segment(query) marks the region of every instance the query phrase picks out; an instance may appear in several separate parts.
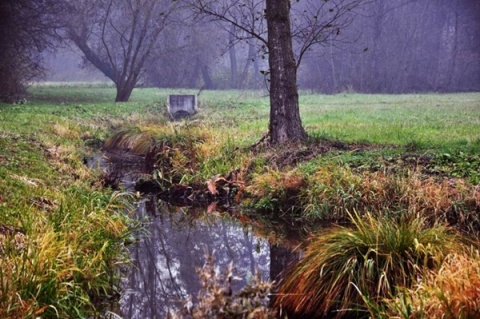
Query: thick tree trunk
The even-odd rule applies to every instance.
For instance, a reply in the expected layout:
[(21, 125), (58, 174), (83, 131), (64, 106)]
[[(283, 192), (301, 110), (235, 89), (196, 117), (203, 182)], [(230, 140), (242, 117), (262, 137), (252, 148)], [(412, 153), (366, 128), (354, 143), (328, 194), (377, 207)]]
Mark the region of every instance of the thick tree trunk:
[(266, 0), (266, 15), (268, 31), (268, 41), (270, 76), (270, 122), (269, 126), (270, 140), (271, 144), (279, 144), (295, 140), (301, 140), (305, 139), (307, 135), (302, 126), (299, 110), (297, 82), (297, 69), (292, 46), (292, 39), (290, 25), (290, 0)]
[(120, 86), (122, 85), (117, 85), (116, 88), (116, 95), (115, 102), (127, 102), (129, 99), (134, 88), (134, 85), (126, 85)]

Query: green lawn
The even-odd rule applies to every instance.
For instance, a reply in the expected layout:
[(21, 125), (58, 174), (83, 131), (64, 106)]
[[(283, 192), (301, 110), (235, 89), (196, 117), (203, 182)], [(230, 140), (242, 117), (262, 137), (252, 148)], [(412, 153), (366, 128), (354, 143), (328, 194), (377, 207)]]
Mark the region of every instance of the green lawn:
[[(405, 145), (411, 143), (427, 148), (458, 147), (480, 148), (480, 93), (442, 94), (371, 95), (363, 94), (350, 94), (328, 95), (308, 94), (300, 92), (300, 108), (303, 123), (309, 133), (346, 141), (363, 141), (373, 143)], [(2, 112), (12, 112), (19, 116), (18, 111), (23, 109), (20, 124), (27, 125), (33, 120), (31, 116), (40, 114), (69, 116), (90, 118), (104, 116), (124, 116), (137, 112), (141, 114), (145, 111), (164, 113), (167, 94), (185, 93), (196, 94), (195, 90), (135, 89), (128, 103), (114, 103), (115, 90), (111, 88), (85, 87), (62, 87), (40, 86), (30, 89), (33, 96), (27, 106), (2, 107)], [(255, 91), (203, 91), (200, 95), (200, 110), (198, 118), (238, 137), (254, 140), (266, 132), (268, 127), (269, 99), (265, 92)], [(49, 119), (38, 119), (42, 121)]]
[(480, 94), (476, 93), (470, 94), (458, 94), (440, 95), (436, 94), (414, 95), (361, 95), (357, 94), (330, 96), (303, 96), (300, 101), (304, 124), (309, 132), (315, 132), (341, 140), (352, 141), (364, 141), (373, 143), (406, 145), (410, 143), (414, 143), (426, 148), (459, 147), (467, 147), (480, 148)]

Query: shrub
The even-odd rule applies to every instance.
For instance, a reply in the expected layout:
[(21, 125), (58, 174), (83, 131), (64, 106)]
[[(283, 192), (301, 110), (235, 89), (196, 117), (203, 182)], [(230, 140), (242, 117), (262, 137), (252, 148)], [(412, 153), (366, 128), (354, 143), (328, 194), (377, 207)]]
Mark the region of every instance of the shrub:
[(349, 216), (353, 227), (335, 227), (315, 235), (306, 248), (305, 257), (287, 273), (279, 284), (278, 292), (273, 303), (288, 313), (303, 316), (310, 316), (334, 318), (361, 317), (367, 313), (366, 299), (378, 302), (394, 294), (397, 287), (411, 287), (426, 269), (436, 269), (448, 253), (457, 250), (462, 246), (454, 232), (442, 225), (436, 225), (429, 227), (423, 218), (407, 215), (394, 219), (383, 216), (377, 216), (367, 213), (363, 218), (357, 214)]
[(271, 283), (262, 281), (257, 273), (252, 279), (241, 291), (236, 294), (232, 293), (233, 269), (233, 264), (229, 265), (224, 274), (218, 273), (215, 269), (215, 264), (213, 256), (206, 254), (206, 263), (202, 268), (197, 270), (198, 275), (201, 283), (201, 289), (198, 295), (197, 302), (192, 305), (190, 297), (185, 303), (183, 309), (175, 312), (170, 312), (168, 318), (173, 319), (188, 318), (197, 319), (205, 319), (209, 318), (216, 319), (226, 318), (233, 319), (237, 318), (242, 319), (246, 318), (251, 319), (261, 319), (276, 318), (275, 312), (268, 308), (269, 298)]

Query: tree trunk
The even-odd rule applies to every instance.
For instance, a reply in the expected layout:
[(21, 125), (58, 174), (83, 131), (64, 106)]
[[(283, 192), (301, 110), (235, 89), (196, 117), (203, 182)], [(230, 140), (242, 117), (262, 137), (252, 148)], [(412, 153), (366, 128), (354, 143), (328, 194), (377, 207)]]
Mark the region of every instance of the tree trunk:
[(255, 58), (255, 48), (252, 43), (248, 44), (249, 51), (248, 49), (248, 54), (241, 76), (239, 83), (239, 87), (240, 89), (244, 89), (248, 87), (250, 87), (249, 82), (249, 77), (250, 79), (249, 72), (250, 66), (254, 64)]
[(230, 71), (231, 69), (230, 76), (230, 85), (232, 89), (237, 89), (238, 87), (238, 74), (237, 59), (235, 45), (234, 46), (235, 40), (234, 34), (235, 32), (235, 27), (233, 24), (231, 27), (231, 32), (229, 36), (229, 45)]
[(133, 90), (135, 85), (116, 85), (116, 95), (115, 102), (127, 102), (129, 99)]
[(269, 244), (270, 252), (270, 281), (276, 281), (279, 279), (279, 275), (293, 263), (299, 261), (300, 257), (300, 252), (294, 252), (291, 250), (278, 245), (279, 244)]
[(297, 82), (297, 69), (292, 46), (292, 38), (290, 26), (290, 0), (266, 0), (266, 14), (268, 33), (269, 67), (270, 67), (270, 122), (269, 126), (270, 142), (274, 145), (296, 140), (304, 140), (307, 136), (302, 126), (299, 109)]
[(211, 78), (208, 68), (208, 66), (204, 64), (201, 68), (202, 77), (204, 81), (205, 87), (205, 89), (210, 90), (214, 90), (215, 88), (215, 86)]

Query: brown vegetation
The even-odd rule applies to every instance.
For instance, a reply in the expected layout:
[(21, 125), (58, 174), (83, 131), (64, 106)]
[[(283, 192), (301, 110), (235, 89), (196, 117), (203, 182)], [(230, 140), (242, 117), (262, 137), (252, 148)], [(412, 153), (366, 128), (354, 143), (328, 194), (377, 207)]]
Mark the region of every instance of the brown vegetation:
[(405, 290), (389, 303), (390, 311), (389, 315), (391, 316), (415, 319), (417, 318), (448, 319), (472, 319), (480, 317), (480, 261), (478, 251), (475, 251), (470, 255), (457, 252), (447, 256), (440, 269), (428, 272), (419, 283), (410, 289)]
[(304, 258), (283, 277), (275, 296), (274, 305), (291, 315), (317, 318), (360, 318), (367, 312), (366, 301), (378, 303), (396, 293), (398, 287), (410, 287), (424, 275), (425, 271), (438, 268), (447, 254), (463, 249), (454, 232), (442, 225), (428, 226), (424, 219), (415, 217), (414, 215), (404, 216), (396, 220), (389, 217), (368, 214), (363, 217), (356, 215), (350, 217), (354, 227), (334, 227), (316, 234), (309, 243), (306, 249)]

